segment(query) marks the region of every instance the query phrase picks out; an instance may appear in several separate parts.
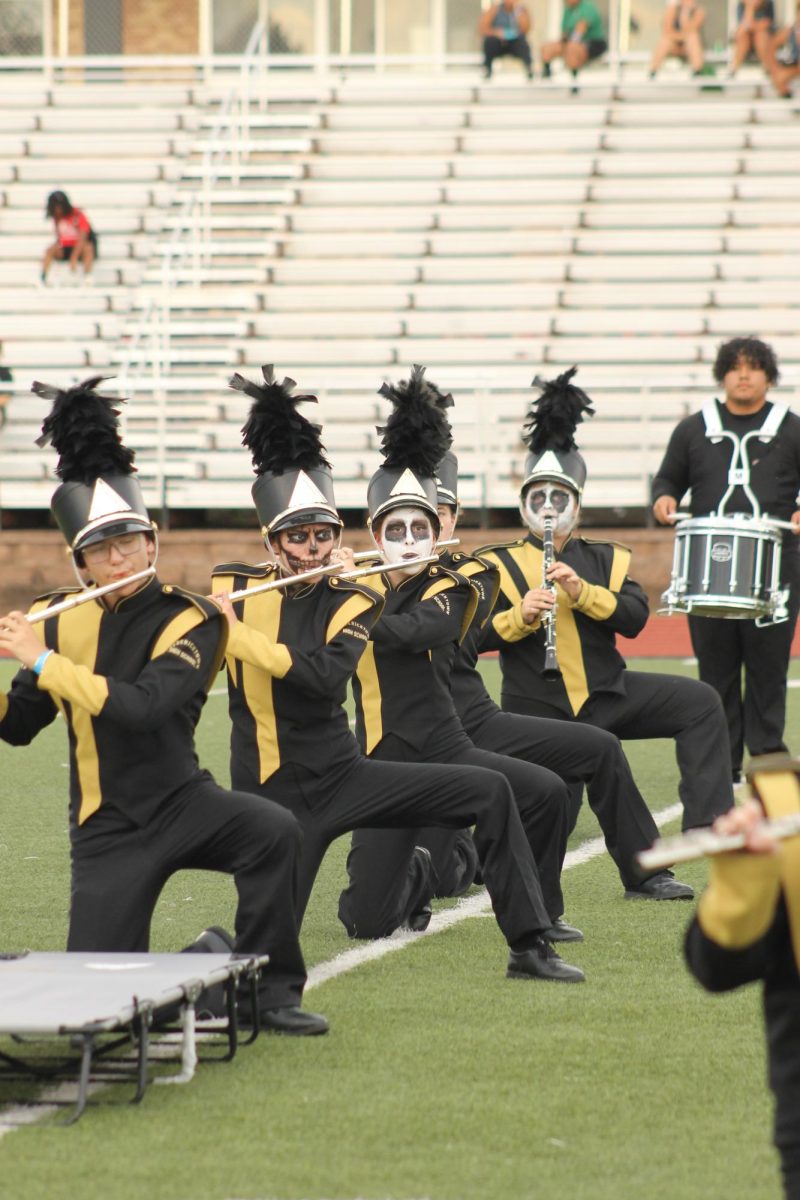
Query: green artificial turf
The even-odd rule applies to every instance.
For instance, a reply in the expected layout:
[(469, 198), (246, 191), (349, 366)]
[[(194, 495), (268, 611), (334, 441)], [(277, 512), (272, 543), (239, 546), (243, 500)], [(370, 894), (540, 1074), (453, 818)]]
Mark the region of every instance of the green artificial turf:
[[(506, 981), (504, 942), (490, 916), (471, 919), (313, 989), (305, 1004), (328, 1015), (333, 1030), (326, 1039), (297, 1040), (263, 1037), (229, 1064), (204, 1064), (187, 1087), (151, 1088), (137, 1109), (119, 1087), (104, 1091), (76, 1127), (61, 1129), (46, 1121), (0, 1138), (0, 1196), (5, 1200), (184, 1200), (485, 1200), (613, 1200), (640, 1195), (652, 1200), (776, 1200), (780, 1193), (770, 1136), (771, 1104), (765, 1081), (763, 1037), (757, 988), (718, 998), (703, 994), (683, 967), (680, 941), (693, 906), (625, 901), (612, 863), (604, 855), (564, 873), (567, 915), (586, 932), (586, 943), (565, 949), (564, 957), (586, 969), (587, 983), (575, 986)], [(58, 949), (64, 946), (68, 889), (65, 733), (58, 723), (25, 749), (1, 748), (4, 782), (0, 813), (0, 949)], [(177, 950), (208, 923), (231, 924), (235, 894), (228, 879), (186, 871), (171, 880), (155, 913), (153, 950)], [(341, 839), (328, 853), (307, 914), (302, 940), (309, 966), (352, 947), (335, 917), (347, 839)], [(626, 745), (638, 781), (653, 811), (675, 803), (677, 777), (671, 743), (650, 742)], [(226, 699), (211, 697), (200, 728), (201, 761), (226, 781)], [(570, 846), (598, 836), (597, 824), (585, 804)], [(681, 877), (701, 888), (707, 868), (701, 862), (681, 869)], [(0, 1104), (21, 1095), (19, 1084), (0, 1084)], [(788, 737), (798, 721), (797, 692), (791, 690)], [(631, 664), (692, 673), (684, 663)], [(497, 688), (497, 663), (483, 663), (489, 685)], [(0, 686), (10, 679), (10, 664), (0, 664)]]

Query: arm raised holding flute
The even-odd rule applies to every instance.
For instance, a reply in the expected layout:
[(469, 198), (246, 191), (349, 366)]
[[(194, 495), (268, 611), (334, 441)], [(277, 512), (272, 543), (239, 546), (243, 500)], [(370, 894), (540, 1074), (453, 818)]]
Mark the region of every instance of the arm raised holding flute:
[(711, 858), (710, 881), (686, 934), (685, 950), (688, 967), (703, 987), (712, 992), (724, 992), (758, 980), (762, 982), (769, 1067), (769, 1082), (775, 1098), (774, 1142), (779, 1153), (786, 1200), (796, 1200), (800, 1193), (800, 948), (800, 835), (778, 842), (769, 827), (800, 817), (800, 792), (797, 762), (782, 756), (769, 756), (751, 763), (750, 782), (761, 801), (750, 801), (718, 818), (712, 830), (722, 838), (742, 838), (744, 849)]

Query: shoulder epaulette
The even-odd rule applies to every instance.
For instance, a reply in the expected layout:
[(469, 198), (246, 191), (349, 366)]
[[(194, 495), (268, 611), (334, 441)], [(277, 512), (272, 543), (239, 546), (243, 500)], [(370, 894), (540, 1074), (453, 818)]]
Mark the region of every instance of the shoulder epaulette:
[(383, 602), (385, 590), (381, 574), (373, 577), (377, 582), (377, 586), (372, 588), (369, 584), (354, 580), (341, 579), (334, 575), (326, 577), (327, 584), (333, 591), (356, 592), (370, 599)]
[(609, 546), (626, 552), (632, 555), (633, 551), (630, 547), (616, 541), (604, 539), (597, 539), (586, 537), (582, 535), (574, 540), (579, 540), (589, 545)]
[(221, 610), (218, 604), (210, 598), (190, 591), (177, 585), (167, 584), (162, 586), (162, 594), (169, 596), (173, 596), (190, 603), (207, 618), (219, 615)]
[(66, 597), (89, 590), (75, 584), (75, 586), (63, 586), (35, 597), (32, 603), (41, 603), (50, 600), (55, 600), (58, 598)]
[(458, 552), (451, 556), (451, 568), (468, 577), (479, 571), (496, 573), (498, 569), (494, 563), (483, 559), (476, 553), (470, 554)]
[(514, 540), (487, 544), (477, 548), (474, 552), (475, 557), (480, 557), (484, 554), (501, 550), (519, 547), (525, 544), (526, 540), (526, 536), (522, 536)]
[(242, 576), (246, 578), (263, 579), (267, 578), (276, 571), (276, 566), (272, 563), (251, 564), (242, 562), (231, 562), (215, 566), (212, 571), (212, 576), (225, 575), (233, 575)]

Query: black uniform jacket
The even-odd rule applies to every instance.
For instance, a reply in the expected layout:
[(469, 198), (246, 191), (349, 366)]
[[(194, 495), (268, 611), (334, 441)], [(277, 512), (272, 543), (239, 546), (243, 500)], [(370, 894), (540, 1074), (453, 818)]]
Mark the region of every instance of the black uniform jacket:
[[(218, 606), (209, 600), (153, 579), (133, 595), (119, 601), (114, 612), (91, 600), (33, 626), (54, 652), (46, 661), (39, 677), (26, 668), (16, 673), (9, 695), (0, 695), (0, 738), (13, 745), (27, 744), (61, 712), (67, 722), (70, 754), (70, 813), (72, 826), (82, 826), (101, 806), (119, 809), (133, 822), (142, 827), (168, 796), (200, 774), (192, 737), (211, 682), (219, 670), (227, 639), (227, 624)], [(31, 612), (45, 610), (69, 594), (69, 589), (37, 600)]]
[(432, 738), (438, 739), (449, 725), (457, 738), (465, 737), (457, 717), (450, 689), (451, 668), (456, 649), (470, 627), (477, 608), (477, 591), (469, 580), (439, 564), (433, 564), (394, 587), (385, 575), (378, 576), (385, 593), (385, 608), (373, 631), (352, 683), (356, 702), (356, 733), (363, 751), (369, 755), (387, 734), (395, 735), (418, 751)]
[(496, 566), (477, 557), (458, 551), (441, 555), (441, 564), (467, 578), (477, 593), (477, 605), (474, 617), (454, 656), (451, 674), (451, 690), (455, 707), (462, 724), (468, 732), (498, 712), (499, 708), (490, 697), (477, 666), (482, 631), (492, 613), (499, 594), (500, 574)]
[[(331, 577), (311, 584), (273, 590), (242, 598), (233, 605), (240, 621), (230, 632), (227, 653), (230, 715), (232, 719), (231, 755), (238, 779), (244, 774), (262, 785), (282, 766), (291, 762), (318, 776), (329, 773), (360, 756), (344, 708), (346, 689), (384, 604), (380, 594), (368, 586)], [(279, 576), (272, 564), (254, 566), (236, 562), (214, 568), (213, 585), (214, 592), (248, 590)]]
[[(653, 482), (653, 499), (672, 494), (679, 502), (690, 489), (693, 516), (703, 516), (716, 512), (728, 485), (728, 474), (733, 448), (728, 438), (713, 442), (707, 437), (702, 413), (696, 413), (681, 421), (673, 431), (662, 463)], [(787, 521), (797, 507), (797, 497), (800, 490), (800, 417), (790, 412), (784, 418), (775, 436), (766, 443), (754, 438), (748, 441), (746, 451), (750, 466), (750, 485), (760, 504), (762, 513)], [(724, 404), (717, 403), (722, 427), (740, 436), (762, 427), (772, 407), (769, 401), (755, 414), (744, 416), (733, 415)], [(726, 505), (725, 513), (752, 512), (752, 507), (741, 487), (736, 487)], [(787, 549), (797, 549), (798, 539), (790, 534), (784, 539)]]
[(556, 644), (561, 677), (554, 681), (542, 679), (545, 655), (545, 642), (540, 620), (526, 625), (521, 614), (521, 603), (526, 591), (543, 586), (543, 554), (541, 540), (531, 534), (515, 542), (482, 548), (478, 556), (500, 569), (500, 592), (493, 616), (485, 627), (480, 649), (497, 649), (500, 653), (504, 696), (534, 697), (571, 715), (578, 715), (590, 695), (597, 692), (625, 693), (625, 662), (616, 647), (616, 633), (632, 638), (642, 631), (648, 616), (648, 601), (642, 588), (627, 576), (631, 553), (625, 546), (574, 536), (566, 541), (556, 559), (568, 563), (585, 582), (578, 599), (574, 601), (557, 585)]

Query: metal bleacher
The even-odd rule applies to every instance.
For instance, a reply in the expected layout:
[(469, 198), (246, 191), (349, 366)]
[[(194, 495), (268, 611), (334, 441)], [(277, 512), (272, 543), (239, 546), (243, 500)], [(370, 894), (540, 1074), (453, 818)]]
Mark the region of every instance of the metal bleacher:
[[(253, 374), (268, 361), (318, 396), (342, 508), (362, 508), (367, 480), (380, 458), (374, 426), (386, 414), (377, 387), (419, 362), (457, 399), (453, 418), (468, 507), (513, 508), (522, 454), (519, 431), (535, 373), (549, 376), (575, 363), (598, 411), (580, 438), (591, 465), (585, 505), (596, 509), (637, 510), (647, 504), (648, 484), (674, 423), (712, 393), (711, 366), (720, 340), (744, 332), (766, 337), (780, 356), (787, 400), (800, 377), (798, 317), (800, 128), (797, 102), (772, 99), (747, 71), (730, 86), (619, 84), (597, 72), (576, 97), (561, 80), (525, 88), (510, 77), (482, 85), (459, 74), (405, 77), (275, 77), (236, 101), (219, 85), (71, 84), (19, 87), (0, 115), (0, 339), (16, 390), (0, 440), (0, 508), (44, 507), (52, 489), (52, 454), (33, 447), (42, 406), (26, 392), (34, 376), (63, 383), (90, 374), (118, 374), (131, 399), (124, 418), (150, 502), (176, 509), (249, 508), (249, 460), (239, 441), (246, 401), (225, 387), (231, 369)], [(42, 213), (46, 192), (57, 185), (88, 212), (100, 234), (100, 257), (92, 287), (67, 287), (65, 268), (53, 268), (53, 287), (37, 289), (38, 260), (50, 234)]]

